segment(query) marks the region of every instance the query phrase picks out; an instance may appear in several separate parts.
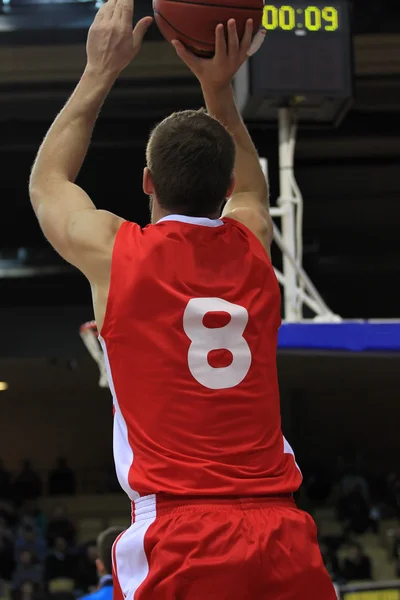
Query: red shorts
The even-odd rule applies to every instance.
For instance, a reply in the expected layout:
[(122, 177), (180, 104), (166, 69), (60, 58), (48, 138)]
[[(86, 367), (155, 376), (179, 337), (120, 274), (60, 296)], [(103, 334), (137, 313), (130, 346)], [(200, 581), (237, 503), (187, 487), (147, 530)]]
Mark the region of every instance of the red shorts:
[(136, 500), (133, 511), (134, 519), (132, 526), (117, 539), (113, 549), (114, 600), (225, 600), (336, 600), (336, 593), (323, 564), (317, 541), (316, 527), (310, 515), (297, 509), (292, 497), (233, 499), (189, 498), (181, 499), (159, 499), (152, 495)]

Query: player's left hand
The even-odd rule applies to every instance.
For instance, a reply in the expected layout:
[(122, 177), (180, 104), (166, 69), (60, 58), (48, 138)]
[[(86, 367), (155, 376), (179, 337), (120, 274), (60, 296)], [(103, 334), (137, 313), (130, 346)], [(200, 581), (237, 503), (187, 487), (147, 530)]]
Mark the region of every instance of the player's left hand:
[(152, 21), (152, 17), (146, 17), (140, 20), (132, 31), (132, 27), (134, 8), (134, 0), (108, 0), (100, 8), (88, 33), (87, 48), (87, 68), (101, 74), (117, 76), (133, 59), (140, 49), (145, 34)]
[(215, 35), (215, 53), (213, 57), (209, 59), (200, 58), (192, 53), (178, 40), (171, 40), (174, 46), (178, 55), (187, 65), (198, 79), (203, 88), (216, 90), (223, 89), (230, 84), (235, 74), (250, 55), (254, 53), (261, 45), (264, 36), (261, 32), (253, 39), (253, 23), (251, 19), (247, 20), (243, 37), (239, 41), (235, 19), (229, 19), (227, 26), (227, 40), (226, 38), (223, 25), (219, 24), (216, 28)]

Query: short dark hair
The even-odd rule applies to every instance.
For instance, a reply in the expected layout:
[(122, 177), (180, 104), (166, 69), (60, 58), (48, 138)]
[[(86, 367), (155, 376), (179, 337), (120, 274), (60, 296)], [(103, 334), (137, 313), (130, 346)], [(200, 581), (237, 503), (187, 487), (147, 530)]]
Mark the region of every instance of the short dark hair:
[(147, 165), (151, 173), (155, 193), (160, 205), (168, 211), (189, 216), (209, 216), (216, 213), (221, 207), (232, 179), (235, 160), (235, 144), (232, 136), (222, 124), (202, 110), (190, 110), (174, 113), (165, 119), (155, 127), (150, 136), (146, 151)]
[(115, 541), (118, 537), (124, 530), (124, 528), (115, 526), (107, 529), (100, 534), (97, 539), (97, 546), (98, 550), (99, 558), (104, 565), (107, 574), (112, 574), (112, 548)]

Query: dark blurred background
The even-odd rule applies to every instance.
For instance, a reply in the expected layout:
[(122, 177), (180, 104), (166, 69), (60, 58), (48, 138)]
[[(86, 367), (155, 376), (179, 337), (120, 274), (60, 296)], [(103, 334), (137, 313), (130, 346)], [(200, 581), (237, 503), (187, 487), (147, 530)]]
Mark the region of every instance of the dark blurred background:
[[(67, 542), (92, 579), (74, 574), (74, 590), (87, 591), (93, 584), (93, 555), (87, 545), (103, 525), (124, 520), (128, 510), (124, 499), (106, 500), (117, 489), (111, 463), (111, 404), (108, 390), (98, 390), (98, 373), (77, 334), (80, 323), (93, 317), (88, 282), (54, 253), (41, 234), (28, 199), (28, 175), (41, 140), (79, 78), (85, 63), (85, 34), (96, 10), (94, 2), (42, 3), (32, 0), (0, 0), (0, 379), (8, 383), (8, 390), (0, 393), (0, 455), (6, 462), (0, 469), (0, 571), (11, 543), (12, 568), (0, 578), (11, 577), (17, 558), (15, 540), (30, 547), (24, 519), (52, 549), (55, 543), (42, 521), (60, 500), (71, 510), (68, 518), (59, 511), (52, 520), (73, 521), (74, 532)], [(332, 310), (345, 318), (400, 317), (400, 174), (400, 3), (396, 0), (356, 0), (350, 4), (354, 36), (355, 102), (338, 129), (300, 127), (296, 155), (296, 176), (304, 198), (304, 266)], [(325, 558), (333, 577), (340, 581), (367, 578), (389, 579), (400, 573), (398, 531), (400, 506), (399, 453), (399, 355), (336, 355), (285, 352), (279, 356), (283, 419), (286, 434), (294, 445), (306, 482), (301, 502), (314, 513), (320, 525)], [(79, 182), (100, 208), (106, 208), (143, 225), (149, 221), (148, 202), (140, 187), (146, 140), (153, 125), (174, 110), (201, 107), (202, 101), (198, 84), (153, 25), (140, 55), (122, 76), (103, 108)], [(255, 123), (249, 128), (261, 156), (269, 158), (272, 205), (278, 194), (277, 128), (272, 123)], [(136, 0), (137, 17), (151, 13), (151, 2)], [(61, 462), (51, 484), (51, 472), (59, 455), (66, 455), (73, 472)], [(354, 544), (360, 542), (373, 562), (369, 570)], [(32, 468), (20, 462), (28, 457), (34, 463)], [(344, 548), (350, 556), (340, 554)]]

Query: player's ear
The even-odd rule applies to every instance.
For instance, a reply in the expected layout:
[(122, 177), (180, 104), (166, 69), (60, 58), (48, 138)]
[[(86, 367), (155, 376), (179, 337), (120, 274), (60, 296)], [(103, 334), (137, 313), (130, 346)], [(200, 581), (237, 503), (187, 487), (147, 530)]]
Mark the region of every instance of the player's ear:
[(234, 175), (232, 175), (231, 182), (226, 193), (226, 198), (228, 199), (232, 197), (235, 186), (235, 180)]
[(104, 576), (106, 574), (106, 570), (104, 564), (101, 559), (96, 559), (96, 565), (97, 571), (100, 577)]
[(153, 194), (154, 194), (154, 188), (153, 184), (150, 170), (146, 167), (144, 168), (143, 177), (143, 190), (145, 194), (149, 196)]

